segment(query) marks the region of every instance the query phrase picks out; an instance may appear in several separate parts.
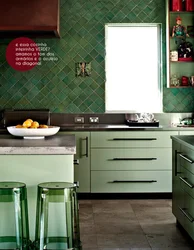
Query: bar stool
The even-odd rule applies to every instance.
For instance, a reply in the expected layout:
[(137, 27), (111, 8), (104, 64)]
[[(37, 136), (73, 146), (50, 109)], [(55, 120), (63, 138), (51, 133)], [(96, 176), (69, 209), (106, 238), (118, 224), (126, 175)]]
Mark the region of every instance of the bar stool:
[[(37, 197), (36, 221), (35, 234), (34, 249), (42, 250), (45, 249), (82, 249), (81, 244), (80, 238), (79, 221), (79, 212), (77, 196), (77, 184), (62, 182), (48, 182), (38, 184)], [(57, 206), (60, 206), (60, 212), (56, 212), (56, 210), (50, 211), (52, 208), (56, 209)], [(57, 228), (52, 231), (52, 227), (56, 227)], [(63, 227), (60, 229), (58, 228)]]
[[(0, 249), (13, 249), (28, 250), (31, 246), (31, 242), (29, 238), (29, 229), (28, 214), (27, 193), (26, 184), (19, 182), (0, 182), (0, 218), (2, 215), (0, 226)], [(12, 220), (13, 217), (13, 222)]]

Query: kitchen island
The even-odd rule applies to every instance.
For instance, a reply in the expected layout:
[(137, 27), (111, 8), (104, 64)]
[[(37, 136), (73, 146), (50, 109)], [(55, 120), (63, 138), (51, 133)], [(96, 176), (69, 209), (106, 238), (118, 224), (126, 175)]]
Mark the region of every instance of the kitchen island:
[(194, 241), (194, 136), (190, 135), (184, 135), (182, 136), (171, 136), (172, 140), (172, 211), (175, 216), (177, 220), (177, 224), (181, 225)]
[[(63, 182), (74, 182), (74, 170), (73, 159), (76, 152), (76, 144), (74, 135), (57, 135), (46, 137), (43, 139), (24, 139), (20, 137), (16, 137), (9, 135), (0, 135), (0, 181), (17, 181), (26, 183), (27, 188), (30, 232), (31, 240), (34, 240), (36, 207), (37, 188), (37, 184), (44, 182), (60, 181)], [(0, 234), (9, 235), (15, 228), (7, 222), (7, 227), (0, 228)], [(7, 221), (7, 217), (5, 213), (5, 209), (1, 206), (0, 214), (5, 214), (1, 218), (1, 224), (5, 225), (4, 221)], [(53, 227), (52, 232), (59, 234), (62, 230), (62, 226), (59, 222), (57, 228)], [(55, 219), (51, 214), (49, 218)]]

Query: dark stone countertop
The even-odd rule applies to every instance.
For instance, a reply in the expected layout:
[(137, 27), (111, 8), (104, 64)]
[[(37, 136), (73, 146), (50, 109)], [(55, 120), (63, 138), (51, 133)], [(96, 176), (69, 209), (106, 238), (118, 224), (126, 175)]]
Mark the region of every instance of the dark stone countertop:
[(100, 124), (94, 125), (88, 124), (82, 125), (68, 124), (70, 125), (65, 125), (60, 127), (60, 131), (62, 132), (69, 131), (194, 131), (194, 127), (176, 127), (164, 125), (165, 126), (160, 125), (159, 127), (142, 127), (130, 126), (123, 124)]
[(192, 149), (193, 151), (194, 147), (194, 134), (193, 136), (191, 135), (181, 135), (177, 136), (171, 136), (171, 139), (178, 142), (179, 143), (180, 143)]
[[(63, 124), (61, 125), (60, 126), (60, 132), (79, 131), (194, 131), (194, 127), (193, 126), (189, 127), (178, 127), (165, 125), (161, 125), (158, 127), (152, 127), (130, 126), (123, 124), (94, 124), (96, 125), (88, 124)], [(9, 133), (6, 128), (0, 128), (0, 134), (9, 134)], [(58, 126), (60, 125), (55, 125)]]

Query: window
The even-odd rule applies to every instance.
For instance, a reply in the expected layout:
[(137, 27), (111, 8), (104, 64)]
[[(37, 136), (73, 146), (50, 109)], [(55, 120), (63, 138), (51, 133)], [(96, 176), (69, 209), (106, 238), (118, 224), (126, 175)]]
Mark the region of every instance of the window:
[(119, 112), (123, 113), (134, 112), (150, 112), (157, 113), (162, 112), (161, 73), (161, 64), (162, 60), (161, 55), (161, 24), (130, 23), (132, 24), (108, 24), (105, 26), (106, 56), (105, 68), (106, 72), (105, 95), (105, 100), (106, 112)]

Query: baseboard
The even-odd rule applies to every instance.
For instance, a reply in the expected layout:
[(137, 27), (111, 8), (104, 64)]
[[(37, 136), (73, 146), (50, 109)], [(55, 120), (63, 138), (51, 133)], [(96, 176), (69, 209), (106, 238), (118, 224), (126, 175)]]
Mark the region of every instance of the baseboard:
[(172, 193), (78, 193), (78, 199), (172, 199)]

